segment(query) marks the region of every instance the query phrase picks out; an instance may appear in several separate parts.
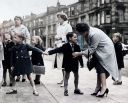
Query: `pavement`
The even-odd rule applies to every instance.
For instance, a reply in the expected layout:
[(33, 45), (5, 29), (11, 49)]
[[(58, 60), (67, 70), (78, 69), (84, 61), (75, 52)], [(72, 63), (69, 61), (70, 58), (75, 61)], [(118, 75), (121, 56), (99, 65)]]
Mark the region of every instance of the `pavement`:
[[(116, 86), (112, 84), (113, 82), (110, 76), (108, 79), (107, 80), (107, 85), (109, 89), (109, 92), (107, 97), (102, 98), (98, 98), (90, 95), (94, 90), (95, 89), (96, 79), (96, 71), (94, 70), (93, 69), (90, 73), (86, 67), (82, 68), (79, 69), (79, 87), (84, 94), (85, 95), (75, 95), (74, 92), (74, 80), (73, 73), (71, 73), (69, 81), (69, 96), (67, 97), (66, 98), (63, 94), (64, 90), (63, 87), (59, 87), (61, 86), (56, 83), (59, 82), (62, 78), (62, 74), (61, 70), (55, 69), (53, 69), (53, 58), (50, 56), (46, 56), (48, 57), (44, 57), (45, 61), (46, 70), (46, 74), (41, 76), (41, 80), (42, 84), (37, 86), (36, 85), (38, 92), (39, 90), (39, 96), (34, 96), (32, 93), (32, 89), (28, 81), (24, 83), (21, 82), (17, 83), (18, 93), (19, 94), (13, 95), (8, 95), (4, 94), (10, 89), (9, 85), (8, 87), (2, 87), (2, 89), (0, 89), (0, 103), (128, 103), (128, 77), (124, 76), (122, 78), (123, 84), (121, 85)], [(34, 75), (33, 76), (34, 78)]]

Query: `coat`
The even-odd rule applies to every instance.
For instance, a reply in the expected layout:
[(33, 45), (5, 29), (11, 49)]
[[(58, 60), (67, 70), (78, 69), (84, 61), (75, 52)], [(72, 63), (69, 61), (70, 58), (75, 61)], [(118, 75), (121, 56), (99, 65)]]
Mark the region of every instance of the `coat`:
[[(62, 25), (58, 24), (57, 27), (57, 35), (55, 37), (55, 45), (56, 47), (60, 47), (65, 43), (67, 42), (66, 36), (68, 32), (72, 32), (72, 28), (70, 24), (69, 25), (68, 21), (64, 21)], [(63, 54), (61, 53), (57, 53), (56, 56), (55, 60), (56, 64), (55, 68), (56, 66), (58, 69), (62, 69), (63, 58)]]
[(14, 46), (13, 46), (11, 50), (12, 51), (11, 56), (11, 66), (13, 66), (14, 67), (12, 75), (14, 75), (12, 76), (28, 74), (32, 73), (33, 69), (32, 71), (32, 63), (30, 59), (29, 51), (34, 51), (40, 53), (38, 54), (42, 54), (42, 50), (39, 49), (35, 47), (33, 47), (27, 44), (18, 44)]
[(101, 30), (97, 28), (91, 27), (90, 28), (88, 38), (87, 40), (88, 44), (88, 48), (87, 50), (84, 51), (83, 54), (88, 55), (88, 51), (89, 49), (90, 54), (93, 55), (91, 54), (95, 53), (95, 55), (97, 58), (99, 62), (112, 76), (115, 80), (117, 79), (118, 75), (118, 69), (116, 57), (114, 46), (112, 40)]
[[(32, 51), (31, 60), (32, 60), (32, 64), (35, 65), (40, 65), (44, 66), (44, 62), (43, 59), (42, 54), (39, 53), (35, 51)], [(39, 45), (35, 45), (35, 47), (40, 49), (44, 51), (44, 48)]]
[(118, 69), (124, 68), (123, 54), (122, 51), (122, 44), (119, 42), (115, 43), (114, 44), (116, 55), (118, 67)]
[(5, 43), (7, 44), (3, 43), (4, 53), (4, 60), (2, 61), (3, 63), (3, 67), (8, 69), (11, 68), (11, 63), (10, 65), (11, 61), (10, 62), (11, 58), (11, 53), (10, 49), (14, 46), (14, 43), (12, 42), (8, 42), (10, 43)]
[(83, 61), (82, 56), (81, 56), (74, 58), (73, 59), (72, 53), (75, 52), (80, 52), (80, 48), (79, 45), (75, 44), (74, 47), (74, 51), (72, 51), (72, 47), (71, 47), (70, 43), (67, 43), (63, 45), (63, 46), (50, 51), (49, 50), (49, 55), (57, 53), (63, 53), (64, 57), (63, 58), (63, 62), (62, 67), (65, 68), (65, 71), (78, 71), (79, 65), (78, 64), (78, 60), (80, 63), (82, 67), (83, 65)]

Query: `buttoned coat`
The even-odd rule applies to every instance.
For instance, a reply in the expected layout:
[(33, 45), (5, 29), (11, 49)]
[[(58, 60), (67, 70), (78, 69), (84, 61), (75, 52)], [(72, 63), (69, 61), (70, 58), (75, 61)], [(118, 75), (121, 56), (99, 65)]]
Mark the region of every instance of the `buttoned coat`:
[(11, 65), (14, 67), (13, 72), (13, 76), (18, 75), (24, 74), (28, 74), (32, 73), (32, 63), (30, 59), (29, 51), (34, 51), (40, 53), (38, 54), (42, 54), (42, 50), (39, 49), (35, 47), (33, 47), (27, 44), (19, 44), (15, 45), (11, 50), (12, 52), (11, 59)]

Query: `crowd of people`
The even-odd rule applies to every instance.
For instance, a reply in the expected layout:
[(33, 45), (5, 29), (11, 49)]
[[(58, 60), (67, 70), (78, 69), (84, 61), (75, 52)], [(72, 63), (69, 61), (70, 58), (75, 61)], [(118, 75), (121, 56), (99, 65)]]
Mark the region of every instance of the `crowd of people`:
[[(10, 30), (2, 35), (0, 35), (0, 81), (2, 86), (5, 87), (7, 84), (6, 78), (7, 70), (9, 71), (10, 85), (13, 89), (7, 92), (6, 94), (17, 94), (16, 83), (20, 80), (21, 74), (22, 76), (22, 82), (26, 81), (26, 75), (33, 89), (33, 94), (36, 96), (40, 95), (39, 94), (35, 86), (35, 84), (40, 84), (40, 79), (41, 75), (37, 74), (35, 77), (35, 80), (32, 80), (33, 66), (34, 65), (39, 65), (44, 66), (44, 62), (42, 54), (43, 55), (49, 55), (56, 54), (54, 68), (57, 68), (58, 70), (62, 70), (62, 79), (61, 81), (56, 84), (60, 84), (61, 87), (65, 86), (64, 87), (64, 96), (68, 96), (68, 81), (70, 76), (70, 72), (74, 72), (74, 87), (75, 85), (74, 93), (77, 94), (83, 95), (84, 93), (80, 90), (78, 86), (79, 82), (79, 65), (84, 68), (84, 63), (83, 58), (95, 57), (95, 64), (94, 66), (96, 70), (97, 76), (97, 82), (96, 87), (94, 91), (91, 95), (93, 96), (100, 97), (100, 98), (105, 96), (104, 95), (109, 93), (109, 88), (108, 90), (106, 80), (111, 74), (113, 81), (114, 79), (114, 85), (120, 85), (122, 84), (121, 73), (121, 68), (124, 68), (123, 56), (123, 49), (121, 41), (122, 41), (122, 37), (120, 33), (115, 33), (112, 35), (112, 39), (106, 34), (101, 30), (97, 28), (89, 26), (88, 24), (84, 23), (78, 23), (75, 28), (77, 32), (73, 32), (71, 25), (69, 24), (67, 15), (64, 13), (59, 13), (57, 14), (58, 22), (57, 29), (57, 33), (55, 37), (55, 46), (53, 50), (47, 51), (42, 47), (42, 40), (40, 36), (30, 36), (30, 33), (29, 33), (27, 28), (22, 24), (23, 21), (21, 17), (17, 16), (14, 18), (15, 24)], [(85, 51), (81, 51), (79, 44), (77, 42), (77, 34), (78, 34), (82, 35), (87, 43), (88, 46)], [(29, 51), (32, 51), (32, 54), (30, 55)]]

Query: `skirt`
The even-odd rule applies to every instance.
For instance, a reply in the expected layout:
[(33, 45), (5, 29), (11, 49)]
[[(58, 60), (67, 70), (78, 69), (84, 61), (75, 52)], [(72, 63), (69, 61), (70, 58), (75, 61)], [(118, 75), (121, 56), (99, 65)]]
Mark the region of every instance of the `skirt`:
[(98, 62), (97, 61), (96, 68), (95, 66), (97, 74), (100, 75), (101, 73), (105, 73), (106, 74), (106, 78), (108, 78), (110, 75), (108, 71)]

